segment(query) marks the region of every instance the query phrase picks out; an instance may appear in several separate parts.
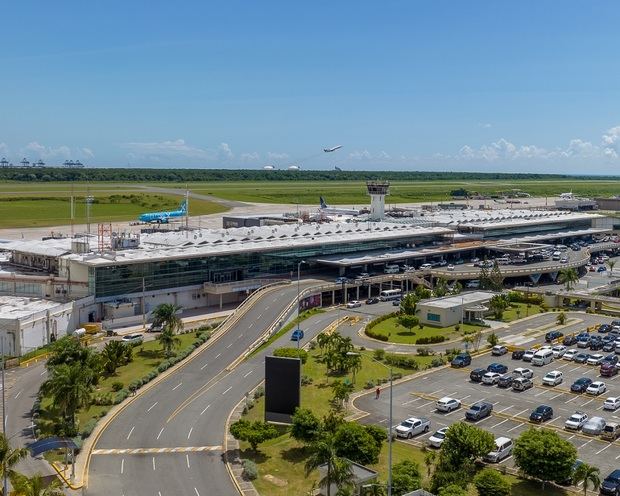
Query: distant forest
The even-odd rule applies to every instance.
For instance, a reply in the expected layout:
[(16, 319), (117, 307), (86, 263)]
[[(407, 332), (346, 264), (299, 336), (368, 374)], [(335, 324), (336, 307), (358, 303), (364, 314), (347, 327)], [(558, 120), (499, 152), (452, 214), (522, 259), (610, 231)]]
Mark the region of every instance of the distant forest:
[(578, 176), (555, 174), (478, 173), (474, 172), (385, 171), (263, 170), (195, 169), (114, 168), (87, 168), (79, 169), (46, 167), (42, 168), (31, 168), (12, 167), (8, 168), (0, 168), (0, 181), (48, 182), (53, 181), (125, 181), (160, 182), (200, 182), (237, 181), (355, 181), (378, 180), (401, 181), (474, 180), (554, 180), (563, 179), (620, 180), (619, 176)]

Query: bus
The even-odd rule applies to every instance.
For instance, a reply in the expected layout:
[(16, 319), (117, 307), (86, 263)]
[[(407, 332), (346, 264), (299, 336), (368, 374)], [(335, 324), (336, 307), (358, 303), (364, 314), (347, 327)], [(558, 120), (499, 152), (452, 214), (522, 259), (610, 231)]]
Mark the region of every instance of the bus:
[(386, 301), (397, 300), (401, 298), (402, 290), (400, 289), (389, 289), (391, 290), (387, 290), (381, 291), (380, 296), (380, 300), (382, 301)]

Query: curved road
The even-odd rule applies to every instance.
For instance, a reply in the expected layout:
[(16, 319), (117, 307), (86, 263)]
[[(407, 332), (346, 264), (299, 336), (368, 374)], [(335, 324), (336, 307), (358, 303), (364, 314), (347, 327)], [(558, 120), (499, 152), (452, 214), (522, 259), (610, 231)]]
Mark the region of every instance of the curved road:
[[(237, 494), (222, 460), (225, 422), (234, 405), (263, 379), (264, 370), (262, 364), (267, 350), (242, 363), (230, 372), (225, 369), (246, 350), (276, 319), (281, 312), (296, 298), (297, 288), (295, 284), (265, 293), (231, 328), (209, 347), (189, 361), (186, 365), (135, 399), (110, 423), (96, 442), (89, 466), (87, 495), (147, 496), (189, 495), (200, 496), (213, 495), (224, 496)], [(306, 333), (306, 340), (328, 324), (335, 316), (320, 314), (313, 319), (316, 330)], [(317, 282), (304, 280), (302, 287)], [(137, 450), (131, 453), (122, 450)]]

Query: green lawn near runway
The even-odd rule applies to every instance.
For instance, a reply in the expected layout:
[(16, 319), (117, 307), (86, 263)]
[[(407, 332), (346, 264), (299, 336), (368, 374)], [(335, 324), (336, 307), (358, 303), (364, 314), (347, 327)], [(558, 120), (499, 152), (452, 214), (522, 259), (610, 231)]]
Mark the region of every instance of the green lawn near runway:
[[(0, 228), (55, 226), (70, 224), (71, 211), (70, 192), (63, 191), (50, 196), (49, 192), (44, 196), (24, 196), (20, 194), (0, 194)], [(182, 201), (182, 197), (171, 195), (153, 194), (136, 192), (128, 193), (105, 194), (93, 191), (94, 202), (91, 207), (90, 220), (92, 224), (103, 222), (115, 222), (137, 220), (139, 215), (146, 212), (176, 210)], [(203, 215), (222, 212), (227, 209), (215, 203), (201, 200), (192, 200), (190, 204), (190, 215)], [(74, 224), (86, 224), (86, 204), (84, 198), (75, 196), (74, 204)]]
[(458, 338), (465, 334), (472, 334), (484, 328), (482, 326), (469, 324), (459, 324), (457, 330), (457, 326), (449, 326), (444, 328), (425, 325), (414, 327), (410, 330), (398, 324), (397, 317), (392, 317), (379, 323), (372, 328), (372, 332), (387, 337), (387, 341), (392, 343), (407, 344), (416, 344), (416, 341), (421, 338), (431, 338), (437, 336), (443, 336), (446, 341)]
[(545, 312), (546, 310), (541, 309), (538, 305), (530, 305), (528, 309), (528, 304), (522, 303), (511, 303), (510, 307), (504, 312), (501, 321), (504, 322), (509, 322), (530, 316)]

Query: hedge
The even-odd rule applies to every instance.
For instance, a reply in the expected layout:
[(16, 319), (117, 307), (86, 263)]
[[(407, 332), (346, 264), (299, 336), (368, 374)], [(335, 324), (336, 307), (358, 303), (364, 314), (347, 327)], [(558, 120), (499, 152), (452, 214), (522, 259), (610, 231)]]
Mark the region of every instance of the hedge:
[(385, 356), (385, 362), (389, 365), (405, 369), (418, 370), (419, 366), (418, 362), (413, 358), (407, 355), (401, 355), (397, 354), (387, 353)]
[(445, 336), (441, 335), (438, 335), (434, 336), (417, 338), (415, 342), (415, 344), (432, 344), (441, 343), (445, 341)]
[(302, 364), (305, 364), (307, 360), (308, 354), (305, 350), (289, 347), (281, 347), (283, 348), (278, 348), (273, 351), (273, 356), (280, 357), (297, 358), (301, 359)]

